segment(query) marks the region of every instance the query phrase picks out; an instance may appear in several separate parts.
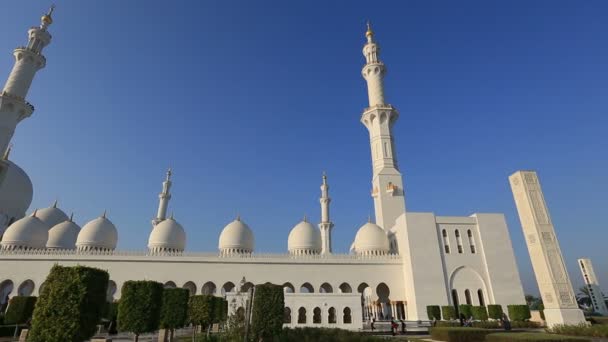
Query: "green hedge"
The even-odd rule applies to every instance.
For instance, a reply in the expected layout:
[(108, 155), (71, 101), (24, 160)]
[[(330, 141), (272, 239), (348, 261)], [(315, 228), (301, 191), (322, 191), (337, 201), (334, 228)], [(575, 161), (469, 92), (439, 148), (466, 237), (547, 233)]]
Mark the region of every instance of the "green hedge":
[(6, 312), (4, 319), (6, 325), (15, 324), (23, 324), (27, 322), (31, 319), (34, 309), (37, 297), (31, 296), (14, 296), (9, 301), (9, 305)]
[(529, 309), (528, 305), (524, 304), (520, 305), (507, 305), (509, 318), (512, 321), (525, 321), (530, 319), (531, 317), (530, 309)]
[(106, 271), (82, 266), (66, 267), (54, 265), (51, 270), (35, 306), (28, 342), (71, 341), (82, 341), (90, 339), (96, 332), (106, 300), (106, 294), (109, 277)]
[(211, 319), (213, 323), (220, 323), (226, 321), (227, 317), (228, 306), (228, 302), (224, 298), (218, 297), (213, 297), (211, 302), (212, 306), (212, 315)]
[(436, 305), (430, 305), (426, 307), (427, 312), (427, 316), (429, 320), (433, 320), (433, 319), (437, 320), (441, 320), (441, 311), (440, 306)]
[(429, 329), (429, 332), (433, 340), (452, 342), (481, 342), (485, 341), (485, 336), (493, 332), (491, 330), (467, 327), (434, 327)]
[(465, 319), (467, 319), (472, 316), (473, 316), (472, 309), (473, 306), (468, 304), (463, 304), (459, 305), (459, 314), (463, 316), (464, 316)]
[(544, 333), (520, 333), (514, 332), (512, 333), (496, 333), (490, 334), (486, 336), (486, 342), (508, 342), (512, 341), (527, 342), (535, 342), (539, 341), (546, 342), (581, 342), (585, 341), (590, 342), (592, 340), (584, 338), (550, 334)]
[(452, 306), (442, 306), (441, 308), (443, 320), (452, 320), (457, 319), (456, 311), (454, 307)]
[(472, 309), (472, 315), (475, 320), (482, 321), (487, 321), (488, 319), (488, 314), (485, 306), (473, 306)]
[(282, 285), (267, 284), (255, 285), (252, 311), (251, 328), (253, 341), (264, 340), (272, 341), (273, 337), (278, 335), (282, 332), (284, 309), (284, 293)]
[(318, 328), (307, 327), (303, 328), (284, 328), (279, 336), (273, 339), (274, 342), (286, 342), (301, 341), (310, 342), (314, 341), (343, 342), (373, 342), (386, 341), (386, 339), (346, 330), (334, 328)]
[(188, 316), (188, 310), (189, 290), (181, 288), (169, 288), (163, 290), (161, 311), (160, 312), (160, 328), (173, 329), (182, 327), (186, 325)]
[(499, 320), (502, 318), (503, 312), (502, 306), (497, 304), (487, 305), (488, 313), (488, 317), (492, 319)]
[(608, 338), (608, 325), (592, 325), (581, 324), (577, 325), (556, 325), (546, 330), (550, 332), (558, 334), (578, 336), (599, 337)]
[(138, 341), (138, 336), (142, 333), (152, 332), (158, 329), (160, 321), (160, 314), (163, 301), (163, 284), (152, 281), (128, 281), (123, 284), (121, 297), (118, 308), (118, 322), (119, 330), (131, 332), (135, 334), (135, 341)]
[(190, 296), (188, 306), (188, 319), (192, 324), (196, 326), (207, 327), (213, 322), (213, 295), (196, 295), (194, 296)]
[(511, 323), (511, 327), (515, 329), (528, 328), (540, 328), (541, 326), (539, 322), (525, 321), (514, 321), (512, 322)]

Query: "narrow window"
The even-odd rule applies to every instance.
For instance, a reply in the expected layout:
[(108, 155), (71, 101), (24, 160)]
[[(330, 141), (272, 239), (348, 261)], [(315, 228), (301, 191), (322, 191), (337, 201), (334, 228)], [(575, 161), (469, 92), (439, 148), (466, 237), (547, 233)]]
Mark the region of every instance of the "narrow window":
[(480, 288), (477, 292), (479, 301), (479, 305), (481, 306), (485, 306), (485, 302), (483, 294), (483, 292)]
[(465, 291), (465, 298), (466, 302), (468, 305), (472, 305), (471, 297), (470, 292), (467, 288)]
[(470, 246), (471, 253), (474, 254), (476, 253), (475, 239), (474, 238), (471, 230), (469, 229), (467, 232), (469, 242)]
[(458, 229), (456, 229), (455, 232), (456, 239), (457, 241), (457, 245), (458, 253), (461, 254), (463, 253), (462, 240), (460, 233)]
[(456, 289), (453, 289), (452, 292), (452, 299), (454, 307), (458, 310), (459, 302), (458, 294)]
[(449, 243), (448, 234), (447, 236), (447, 232), (444, 228), (442, 231), (442, 233), (443, 241), (445, 253), (448, 254), (450, 253)]

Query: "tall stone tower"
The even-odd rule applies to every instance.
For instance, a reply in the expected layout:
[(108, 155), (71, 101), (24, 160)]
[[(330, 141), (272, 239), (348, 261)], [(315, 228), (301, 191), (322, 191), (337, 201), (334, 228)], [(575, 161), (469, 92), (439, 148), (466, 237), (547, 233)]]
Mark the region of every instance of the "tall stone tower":
[(590, 259), (586, 258), (581, 258), (583, 259), (578, 259), (579, 266), (581, 270), (586, 286), (589, 292), (589, 295), (592, 305), (594, 311), (603, 315), (608, 315), (608, 309), (604, 300), (604, 297), (600, 287)]
[(383, 79), (386, 73), (385, 65), (379, 59), (380, 48), (374, 39), (374, 34), (368, 22), (368, 28), (366, 33), (367, 41), (363, 49), (363, 54), (367, 60), (362, 70), (362, 74), (367, 83), (369, 102), (369, 107), (363, 111), (361, 121), (369, 131), (372, 162), (373, 166), (372, 195), (374, 202), (376, 223), (387, 231), (394, 226), (397, 218), (405, 213), (405, 203), (402, 176), (399, 172), (392, 133), (392, 128), (399, 115), (396, 109), (391, 105), (385, 102)]
[(548, 326), (553, 326), (557, 324), (573, 324), (586, 323), (583, 313), (578, 307), (575, 296), (562, 255), (561, 251), (543, 194), (537, 174), (533, 171), (518, 171), (509, 177), (510, 182), (520, 220), (537, 282), (544, 305), (544, 312)]
[(330, 219), (329, 205), (332, 199), (329, 196), (329, 186), (327, 183), (327, 177), (324, 173), (322, 179), (320, 203), (321, 207), (321, 221), (319, 224), (319, 228), (321, 232), (322, 246), (321, 254), (331, 254), (332, 250), (331, 237), (331, 231), (334, 226)]
[(18, 123), (32, 114), (35, 108), (25, 100), (27, 94), (37, 71), (45, 67), (46, 63), (46, 59), (42, 52), (45, 47), (51, 42), (51, 34), (47, 31), (48, 27), (53, 22), (52, 15), (54, 8), (53, 6), (47, 13), (41, 17), (41, 23), (39, 27), (33, 27), (28, 30), (29, 41), (27, 46), (17, 47), (13, 52), (15, 59), (15, 63), (7, 81), (0, 95), (0, 151), (6, 151)]

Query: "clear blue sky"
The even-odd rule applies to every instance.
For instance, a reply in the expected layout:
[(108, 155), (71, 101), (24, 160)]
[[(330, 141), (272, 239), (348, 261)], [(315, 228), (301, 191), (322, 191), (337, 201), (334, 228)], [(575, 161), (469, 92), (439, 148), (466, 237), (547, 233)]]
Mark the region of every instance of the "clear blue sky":
[[(284, 252), (289, 229), (305, 215), (318, 222), (320, 172), (327, 170), (331, 187), (335, 250), (346, 253), (358, 228), (374, 210), (370, 192), (371, 167), (367, 132), (358, 120), (368, 98), (361, 74), (365, 20), (372, 20), (387, 68), (386, 97), (402, 113), (394, 131), (409, 211), (432, 211), (439, 215), (468, 215), (474, 212), (500, 212), (506, 215), (526, 292), (538, 292), (507, 179), (517, 169), (537, 169), (575, 287), (582, 283), (575, 258), (591, 257), (602, 281), (608, 287), (607, 229), (605, 211), (607, 207), (608, 47), (606, 40), (608, 3), (601, 1), (403, 1), (399, 2), (223, 1), (57, 1), (52, 45), (45, 49), (48, 66), (38, 74), (27, 99), (37, 107), (33, 116), (19, 125), (14, 140), (13, 160), (27, 170), (36, 188), (32, 208), (49, 206), (55, 199), (82, 224), (107, 210), (119, 230), (119, 249), (145, 249), (166, 167), (174, 167), (173, 197), (170, 207), (188, 232), (188, 250), (216, 250), (220, 229), (239, 213), (255, 232), (257, 251)], [(37, 25), (48, 1), (2, 1), (0, 13), (0, 75), (8, 76), (12, 63), (11, 49), (26, 43), (26, 28)]]

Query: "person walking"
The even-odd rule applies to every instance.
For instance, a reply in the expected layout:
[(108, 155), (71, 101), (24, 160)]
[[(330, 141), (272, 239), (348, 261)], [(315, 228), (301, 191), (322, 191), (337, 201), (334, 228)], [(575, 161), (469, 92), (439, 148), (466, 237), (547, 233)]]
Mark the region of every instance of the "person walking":
[(503, 327), (505, 331), (510, 331), (511, 329), (511, 324), (509, 320), (507, 315), (504, 312), (501, 319)]
[(400, 319), (401, 327), (401, 332), (402, 334), (406, 334), (406, 324), (403, 319)]
[(397, 328), (398, 330), (398, 326), (397, 324), (393, 318), (392, 317), (390, 322), (391, 326), (391, 332), (392, 336), (395, 336), (396, 334)]
[(373, 332), (375, 328), (375, 318), (376, 317), (372, 318), (371, 323), (371, 331)]

